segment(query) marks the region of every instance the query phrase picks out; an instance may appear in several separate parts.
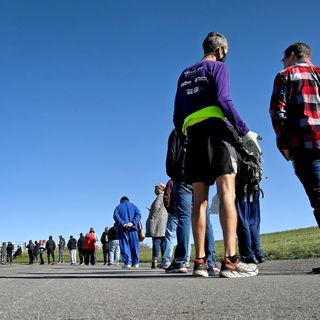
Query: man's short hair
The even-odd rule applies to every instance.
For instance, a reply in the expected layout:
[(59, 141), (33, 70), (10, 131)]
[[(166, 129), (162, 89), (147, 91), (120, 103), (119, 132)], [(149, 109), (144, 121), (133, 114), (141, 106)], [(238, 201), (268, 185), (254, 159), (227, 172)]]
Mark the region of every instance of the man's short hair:
[(223, 34), (216, 32), (210, 32), (204, 40), (202, 45), (204, 52), (205, 55), (210, 54), (215, 52), (222, 46), (226, 48), (228, 47), (228, 42), (226, 38)]
[(120, 199), (120, 202), (127, 201), (129, 201), (128, 197), (124, 196)]
[(306, 44), (301, 42), (297, 42), (289, 46), (284, 52), (284, 57), (288, 57), (293, 53), (298, 59), (311, 58), (311, 48)]

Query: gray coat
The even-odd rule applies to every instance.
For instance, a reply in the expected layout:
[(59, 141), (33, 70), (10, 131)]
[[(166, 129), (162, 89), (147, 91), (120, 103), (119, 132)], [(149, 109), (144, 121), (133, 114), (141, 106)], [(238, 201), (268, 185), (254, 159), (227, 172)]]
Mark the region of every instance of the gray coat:
[(163, 198), (164, 192), (161, 192), (156, 198), (152, 204), (150, 210), (149, 215), (146, 222), (146, 237), (164, 237), (165, 235), (166, 228), (167, 226), (168, 214), (165, 208)]

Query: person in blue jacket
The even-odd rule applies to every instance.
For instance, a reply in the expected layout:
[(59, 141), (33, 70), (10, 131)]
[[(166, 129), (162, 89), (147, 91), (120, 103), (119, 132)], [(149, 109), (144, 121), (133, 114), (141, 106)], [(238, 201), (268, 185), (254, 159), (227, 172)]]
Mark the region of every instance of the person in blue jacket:
[(139, 210), (133, 203), (129, 202), (129, 199), (124, 195), (120, 200), (120, 204), (115, 208), (114, 215), (114, 219), (117, 224), (119, 228), (119, 236), (120, 248), (123, 264), (123, 268), (127, 269), (132, 267), (137, 268), (139, 267), (139, 249), (138, 228), (138, 224), (141, 219), (141, 215)]

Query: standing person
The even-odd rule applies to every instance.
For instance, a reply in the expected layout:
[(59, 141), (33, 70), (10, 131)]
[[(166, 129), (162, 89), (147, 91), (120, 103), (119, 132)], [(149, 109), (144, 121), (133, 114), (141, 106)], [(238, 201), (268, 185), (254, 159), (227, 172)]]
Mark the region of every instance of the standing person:
[(35, 246), (33, 242), (31, 241), (33, 240), (29, 240), (29, 242), (27, 246), (25, 247), (28, 249), (29, 263), (29, 264), (33, 264), (35, 258), (34, 257), (34, 250)]
[(35, 241), (34, 254), (35, 261), (38, 262), (39, 259), (38, 258), (40, 251), (39, 252), (40, 247), (40, 243), (37, 241)]
[[(55, 257), (54, 253), (56, 248), (56, 244), (51, 235), (50, 235), (48, 240), (47, 241), (45, 246), (47, 254), (48, 264), (50, 264), (51, 263), (53, 265), (55, 261)], [(52, 263), (51, 261), (51, 256), (52, 258)]]
[(7, 248), (6, 243), (7, 242), (3, 242), (2, 244), (1, 251), (1, 263), (4, 264), (6, 263), (6, 253), (7, 255), (6, 251), (7, 253), (6, 246)]
[(12, 264), (13, 254), (14, 247), (12, 243), (9, 241), (6, 248), (7, 258), (7, 263), (11, 264), (10, 265)]
[[(309, 199), (316, 220), (319, 227), (320, 227), (320, 150), (320, 131), (319, 127), (320, 115), (320, 67), (312, 64), (311, 59), (311, 48), (305, 43), (298, 42), (289, 46), (284, 52), (284, 56), (282, 60), (284, 67), (275, 77), (270, 106), (270, 114), (273, 126), (276, 136), (277, 147), (287, 161), (292, 161), (295, 169), (295, 173), (303, 185)], [(315, 268), (314, 272), (320, 272), (320, 268)]]
[(71, 260), (71, 265), (73, 265), (77, 263), (76, 260), (76, 254), (77, 244), (77, 240), (71, 235), (69, 240), (67, 244), (67, 248), (68, 248)]
[(66, 244), (65, 240), (61, 234), (59, 237), (58, 247), (59, 251), (59, 256), (58, 263), (64, 263), (64, 254), (65, 244)]
[(161, 255), (163, 258), (165, 247), (165, 235), (168, 217), (168, 213), (164, 205), (164, 197), (163, 199), (165, 186), (163, 183), (160, 183), (155, 186), (155, 190), (156, 198), (153, 202), (149, 211), (149, 215), (146, 222), (146, 237), (152, 237), (152, 261), (151, 268), (157, 268), (157, 261), (160, 249), (161, 249)]
[(84, 238), (83, 233), (80, 233), (79, 238), (77, 244), (78, 251), (79, 255), (80, 265), (82, 265), (84, 264), (85, 256), (85, 236)]
[(168, 213), (168, 217), (165, 235), (164, 254), (163, 253), (161, 264), (157, 267), (164, 269), (168, 268), (171, 263), (173, 253), (174, 243), (176, 239), (176, 230), (179, 222), (178, 217), (176, 211), (173, 193), (173, 182), (170, 178), (165, 187), (163, 199), (164, 199), (164, 205)]
[(109, 242), (108, 235), (109, 227), (105, 227), (105, 228), (104, 232), (103, 232), (100, 240), (102, 244), (103, 254), (104, 261), (104, 265), (107, 265), (105, 264), (109, 263)]
[(123, 267), (127, 269), (132, 267), (137, 268), (139, 267), (139, 250), (138, 227), (139, 222), (141, 219), (141, 215), (139, 210), (133, 203), (129, 202), (128, 197), (124, 196), (120, 200), (120, 204), (115, 208), (114, 213), (114, 219), (119, 229), (119, 235), (120, 249), (122, 257)]
[(249, 130), (234, 107), (229, 96), (229, 73), (224, 62), (228, 51), (228, 41), (222, 34), (215, 32), (210, 32), (203, 42), (204, 56), (201, 61), (185, 69), (179, 78), (175, 100), (174, 117), (174, 123), (178, 133), (187, 135), (186, 170), (188, 182), (192, 183), (193, 193), (192, 224), (196, 256), (193, 275), (208, 277), (205, 256), (205, 239), (206, 221), (209, 186), (216, 182), (218, 195), (221, 206), (220, 220), (224, 238), (224, 257), (221, 262), (220, 277), (240, 277), (256, 275), (258, 270), (255, 264), (248, 265), (241, 262), (236, 255), (236, 239), (237, 213), (235, 205), (235, 179), (237, 172), (237, 155), (234, 144), (234, 138), (229, 126), (231, 124), (250, 151), (260, 150), (257, 141), (257, 135)]
[(90, 261), (91, 265), (95, 265), (96, 263), (96, 254), (95, 256), (97, 238), (96, 237), (95, 232), (93, 227), (91, 227), (89, 231), (90, 232), (86, 234), (85, 239), (85, 264), (88, 265)]
[(119, 263), (120, 253), (119, 234), (119, 229), (116, 223), (109, 229), (108, 233), (109, 245), (109, 261), (108, 265), (114, 265), (112, 264), (118, 265)]
[(40, 260), (40, 264), (43, 265), (44, 265), (44, 254), (46, 250), (45, 245), (45, 240), (40, 240), (39, 243), (40, 247), (39, 248)]

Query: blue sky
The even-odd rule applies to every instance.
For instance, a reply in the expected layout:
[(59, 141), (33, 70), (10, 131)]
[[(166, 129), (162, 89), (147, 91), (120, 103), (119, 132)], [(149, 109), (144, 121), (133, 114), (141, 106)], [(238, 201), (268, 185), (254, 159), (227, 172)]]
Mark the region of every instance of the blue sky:
[[(0, 146), (1, 150), (0, 209), (1, 218), (0, 241), (26, 241), (30, 239), (46, 239), (51, 234), (57, 239), (60, 233), (66, 237), (88, 231), (91, 225), (101, 234), (105, 226), (111, 226), (114, 209), (122, 195), (126, 195), (140, 208), (144, 223), (147, 217), (147, 209), (154, 199), (153, 186), (159, 182), (166, 182), (165, 161), (167, 138), (173, 126), (172, 115), (176, 83), (181, 70), (202, 58), (201, 43), (209, 31), (220, 31), (228, 37), (230, 46), (227, 62), (231, 77), (231, 97), (240, 114), (252, 131), (258, 132), (264, 139), (261, 143), (264, 154), (266, 180), (261, 184), (266, 195), (262, 202), (262, 233), (316, 225), (311, 210), (302, 187), (293, 172), (291, 164), (285, 161), (277, 150), (268, 112), (274, 76), (282, 67), (280, 62), (283, 50), (293, 42), (304, 41), (312, 47), (314, 55), (313, 62), (318, 65), (320, 53), (318, 15), (320, 4), (314, 0), (309, 1), (306, 12), (297, 1), (197, 1), (61, 1), (4, 1), (0, 2)], [(215, 215), (212, 219), (216, 238), (222, 239), (219, 221)]]

